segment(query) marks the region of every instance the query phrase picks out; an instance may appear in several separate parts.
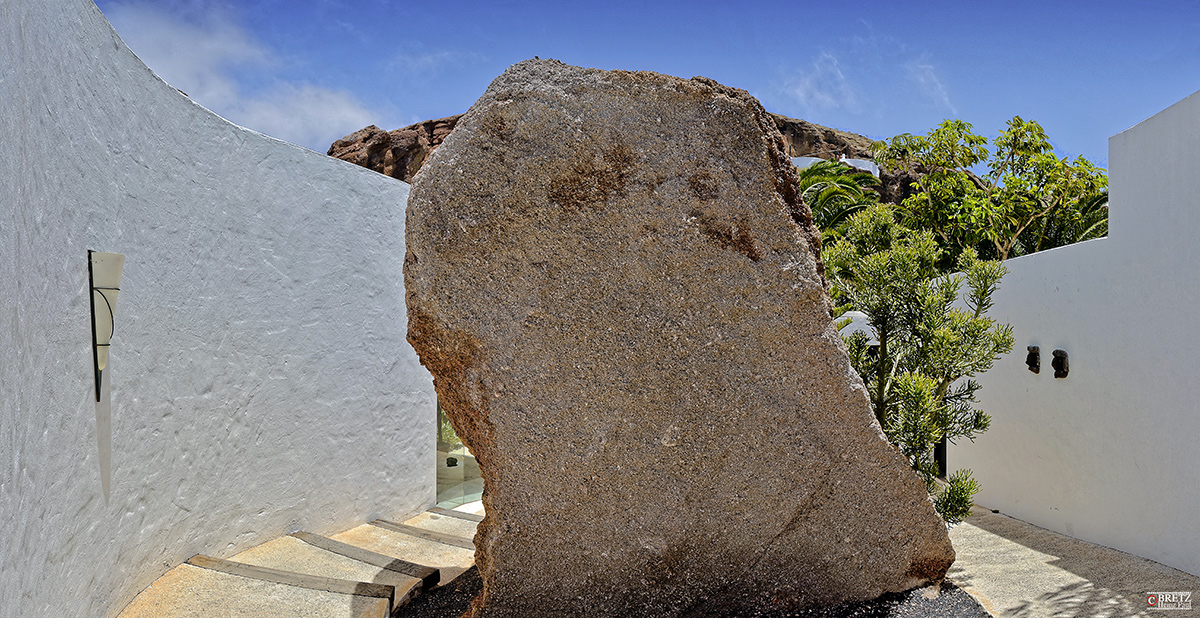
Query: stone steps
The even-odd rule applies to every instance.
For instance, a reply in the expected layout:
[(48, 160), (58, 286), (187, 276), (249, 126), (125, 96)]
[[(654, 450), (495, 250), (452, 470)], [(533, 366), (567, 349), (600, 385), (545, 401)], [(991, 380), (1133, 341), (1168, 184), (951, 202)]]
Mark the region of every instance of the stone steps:
[(303, 617), (324, 618), (386, 618), (424, 590), (447, 583), (474, 564), (473, 536), (479, 516), (437, 509), (400, 522), (378, 520), (329, 537), (303, 532), (281, 537), (224, 559), (198, 555), (163, 575), (142, 592), (120, 613), (119, 618)]
[(474, 551), (457, 545), (453, 545), (415, 536), (386, 527), (387, 522), (375, 521), (332, 536), (333, 540), (364, 548), (388, 556), (405, 559), (419, 564), (438, 565), (441, 577), (441, 585), (444, 585), (474, 565)]
[(439, 515), (458, 518), (478, 523), (483, 520), (483, 516), (472, 512), (445, 509), (440, 507), (436, 507), (429, 509), (428, 513)]

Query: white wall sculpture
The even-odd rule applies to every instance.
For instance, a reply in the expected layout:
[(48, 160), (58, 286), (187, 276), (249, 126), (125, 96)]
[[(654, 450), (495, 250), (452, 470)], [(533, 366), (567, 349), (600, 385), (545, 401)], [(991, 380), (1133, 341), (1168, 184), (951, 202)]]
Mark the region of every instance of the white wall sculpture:
[[(112, 617), (143, 588), (169, 568), (200, 552), (223, 557), (299, 528), (330, 534), (375, 517), (401, 518), (434, 502), (435, 405), (431, 381), (407, 343), (402, 271), (407, 184), (230, 124), (196, 104), (157, 77), (128, 50), (90, 0), (14, 0), (0, 2), (0, 389), (0, 616)], [(87, 264), (88, 249), (124, 254), (125, 262), (102, 403), (95, 402)]]

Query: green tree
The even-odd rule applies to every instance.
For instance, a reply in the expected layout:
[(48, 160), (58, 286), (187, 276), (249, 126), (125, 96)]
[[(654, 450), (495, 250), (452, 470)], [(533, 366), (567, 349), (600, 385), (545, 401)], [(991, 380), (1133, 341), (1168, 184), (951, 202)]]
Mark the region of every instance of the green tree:
[(1092, 194), (1080, 200), (1075, 209), (1061, 209), (1050, 216), (1044, 217), (1032, 240), (1032, 252), (1106, 236), (1108, 231), (1108, 195), (1106, 191)]
[(798, 172), (803, 200), (811, 209), (814, 223), (822, 233), (823, 241), (827, 242), (837, 237), (846, 220), (853, 214), (878, 201), (879, 196), (874, 188), (880, 184), (879, 179), (869, 172), (858, 170), (838, 161), (821, 160)]
[[(839, 317), (850, 308), (864, 313), (878, 340), (873, 346), (862, 332), (846, 337), (851, 363), (866, 385), (875, 416), (887, 436), (923, 478), (942, 517), (952, 523), (966, 516), (978, 486), (967, 469), (951, 475), (943, 487), (937, 481), (940, 471), (934, 457), (934, 447), (942, 440), (972, 439), (987, 428), (991, 418), (975, 406), (980, 385), (970, 378), (989, 369), (999, 355), (1012, 350), (1012, 329), (985, 316), (1005, 269), (997, 262), (979, 260), (970, 246), (962, 250), (957, 263), (960, 274), (941, 275), (938, 266), (943, 252), (930, 230), (910, 230), (897, 223), (892, 205), (880, 204), (865, 209), (849, 218), (840, 240), (827, 247), (823, 255)], [(964, 309), (956, 305), (965, 281)]]
[(440, 448), (445, 448), (448, 450), (462, 445), (461, 439), (457, 435), (450, 421), (448, 416), (438, 402), (437, 409), (437, 420), (438, 428), (437, 441)]
[[(986, 138), (973, 133), (971, 124), (958, 120), (947, 120), (926, 135), (903, 134), (876, 145), (876, 162), (889, 171), (914, 170), (921, 176), (913, 186), (915, 193), (900, 204), (901, 221), (910, 228), (931, 231), (947, 251), (942, 266), (950, 266), (968, 248), (987, 258), (1000, 260), (1093, 237), (1107, 227), (1107, 206), (1095, 207), (1108, 188), (1106, 172), (1081, 156), (1071, 160), (1057, 157), (1041, 125), (1015, 116), (995, 140), (993, 150), (988, 150)], [(985, 164), (988, 170), (982, 178), (971, 170)]]

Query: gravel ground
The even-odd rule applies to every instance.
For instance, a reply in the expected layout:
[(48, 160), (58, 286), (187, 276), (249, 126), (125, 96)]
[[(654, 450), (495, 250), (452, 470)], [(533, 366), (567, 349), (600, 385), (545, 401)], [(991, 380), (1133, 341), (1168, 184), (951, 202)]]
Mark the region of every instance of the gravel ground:
[(989, 618), (990, 616), (973, 597), (947, 581), (942, 584), (935, 598), (932, 589), (916, 589), (901, 593), (888, 594), (874, 600), (849, 603), (797, 612), (784, 612), (763, 614), (755, 618)]
[(447, 585), (437, 588), (430, 592), (419, 595), (393, 615), (393, 618), (459, 618), (468, 608), (472, 600), (482, 589), (482, 580), (476, 568), (472, 567), (460, 575)]
[[(871, 601), (848, 603), (830, 607), (794, 612), (779, 612), (762, 614), (754, 618), (989, 618), (989, 614), (969, 595), (949, 582), (944, 582), (936, 598), (929, 598), (928, 589), (918, 589), (902, 593), (890, 594)], [(448, 585), (418, 597), (396, 614), (395, 618), (459, 618), (482, 588), (482, 581), (476, 569), (472, 568), (461, 575)]]

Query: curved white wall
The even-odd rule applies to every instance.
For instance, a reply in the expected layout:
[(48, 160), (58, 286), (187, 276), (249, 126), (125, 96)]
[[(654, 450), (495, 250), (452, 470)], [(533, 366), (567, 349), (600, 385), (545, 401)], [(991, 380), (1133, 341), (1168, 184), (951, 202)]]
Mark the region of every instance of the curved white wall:
[[(0, 0), (0, 405), (0, 616), (112, 616), (163, 571), (199, 552), (224, 556), (299, 528), (331, 533), (373, 517), (399, 517), (434, 502), (435, 411), (431, 380), (407, 344), (402, 276), (405, 183), (234, 126), (206, 111), (156, 77), (125, 47), (90, 0)], [(86, 262), (87, 249), (126, 254), (110, 362), (111, 408), (94, 404)]]
[[(1200, 385), (1200, 203), (1196, 172), (1200, 167), (1200, 92), (1110, 140), (1111, 237), (1010, 260), (991, 315), (1014, 326), (1015, 349), (980, 379), (982, 408), (993, 416), (992, 427), (975, 441), (949, 447), (949, 468), (971, 468), (983, 487), (976, 501), (1037, 525), (1146, 557), (1200, 576)], [(1056, 347), (1069, 352), (1070, 372), (1066, 379), (1055, 379), (1049, 362)], [(1041, 345), (1042, 371), (1037, 376), (1025, 368), (1026, 345)]]

